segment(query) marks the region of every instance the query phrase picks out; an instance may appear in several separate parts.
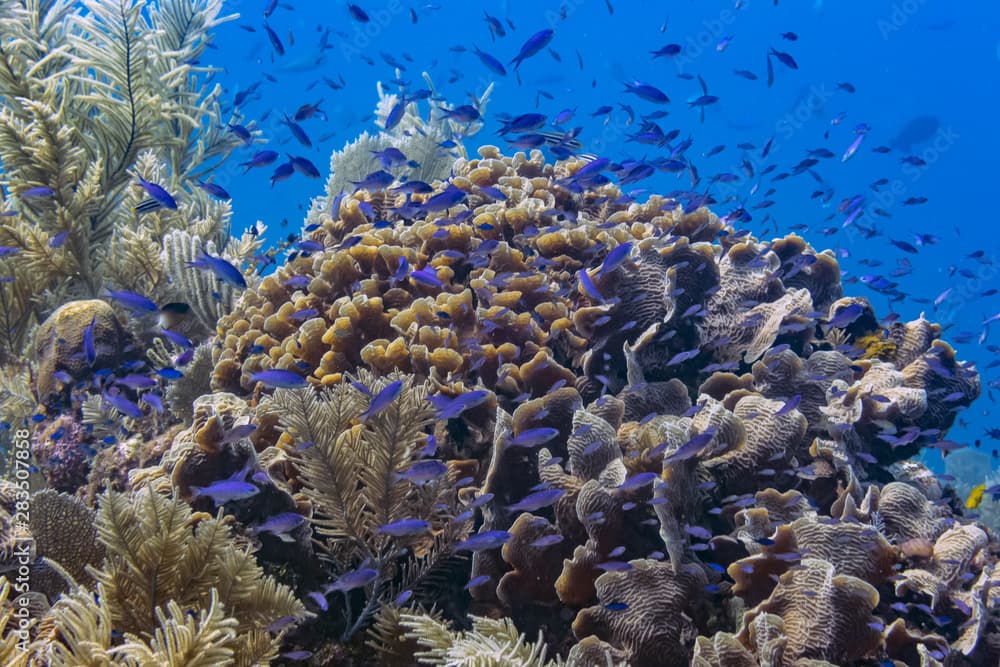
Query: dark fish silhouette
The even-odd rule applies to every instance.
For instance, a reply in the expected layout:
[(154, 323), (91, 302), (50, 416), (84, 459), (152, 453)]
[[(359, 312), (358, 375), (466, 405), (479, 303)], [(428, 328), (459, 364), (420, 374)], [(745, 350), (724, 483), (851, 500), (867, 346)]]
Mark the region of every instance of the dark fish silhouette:
[(933, 115), (928, 114), (915, 117), (905, 124), (900, 131), (890, 142), (892, 148), (904, 152), (910, 152), (913, 146), (923, 143), (933, 138), (941, 126), (940, 119)]

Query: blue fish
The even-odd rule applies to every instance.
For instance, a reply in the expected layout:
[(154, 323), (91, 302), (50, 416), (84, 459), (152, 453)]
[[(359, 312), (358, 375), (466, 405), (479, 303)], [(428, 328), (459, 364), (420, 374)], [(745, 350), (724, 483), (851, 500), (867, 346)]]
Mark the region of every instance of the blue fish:
[(482, 51), (479, 47), (474, 45), (474, 53), (478, 56), (480, 60), (488, 69), (501, 76), (506, 76), (506, 70), (502, 63), (496, 58), (488, 53)]
[(512, 446), (530, 448), (539, 446), (555, 438), (559, 433), (558, 429), (550, 427), (542, 427), (524, 430), (516, 436), (510, 439), (509, 444)]
[(292, 388), (303, 387), (308, 384), (306, 378), (293, 371), (281, 369), (269, 369), (252, 374), (250, 379), (254, 382), (260, 382), (269, 388)]
[(530, 37), (525, 41), (517, 55), (510, 62), (514, 67), (515, 71), (519, 69), (520, 64), (525, 60), (537, 54), (550, 43), (554, 35), (553, 29), (543, 29)]
[(148, 182), (140, 177), (139, 180), (141, 185), (148, 195), (162, 206), (169, 209), (174, 210), (178, 208), (177, 204), (173, 197), (160, 185)]
[(417, 461), (406, 470), (395, 474), (397, 480), (405, 479), (418, 486), (421, 486), (427, 482), (437, 479), (446, 474), (448, 469), (446, 464), (438, 460)]
[(231, 199), (231, 195), (220, 185), (213, 183), (199, 180), (196, 185), (210, 195), (220, 200), (227, 201)]
[(800, 394), (796, 394), (790, 399), (777, 411), (776, 411), (774, 416), (781, 416), (790, 412), (796, 408), (800, 403), (802, 398)]
[(527, 512), (532, 512), (551, 505), (564, 495), (565, 491), (561, 489), (545, 489), (530, 494), (514, 504), (508, 506), (507, 509), (512, 512), (522, 511)]
[(363, 422), (380, 413), (390, 406), (400, 394), (403, 387), (403, 380), (397, 380), (392, 382), (380, 391), (370, 403), (368, 408), (360, 417)]
[(214, 257), (202, 251), (195, 261), (186, 263), (188, 267), (212, 272), (219, 280), (230, 285), (241, 289), (247, 287), (246, 281), (241, 271), (225, 259), (221, 257)]
[(394, 537), (405, 537), (427, 532), (431, 529), (431, 524), (427, 521), (419, 519), (401, 519), (378, 527), (377, 531)]
[(157, 312), (159, 309), (155, 303), (143, 295), (128, 291), (120, 291), (108, 290), (108, 295), (111, 299), (120, 303), (130, 310), (135, 311)]
[(84, 357), (87, 362), (88, 366), (93, 366), (96, 361), (95, 328), (96, 326), (96, 316), (92, 318), (91, 323), (85, 326), (82, 333), (82, 340)]
[(135, 403), (118, 393), (116, 388), (102, 393), (102, 397), (117, 410), (125, 415), (136, 419), (140, 419), (144, 417), (144, 413)]
[(329, 594), (330, 592), (337, 591), (347, 592), (362, 587), (375, 580), (378, 576), (378, 571), (370, 568), (362, 568), (360, 569), (347, 572), (325, 588), (325, 593)]
[(222, 505), (230, 501), (247, 499), (259, 493), (259, 489), (254, 484), (244, 481), (250, 466), (250, 461), (245, 467), (226, 479), (214, 482), (206, 487), (191, 486), (192, 495), (193, 499), (208, 497), (212, 499), (216, 506)]
[(287, 534), (304, 523), (307, 518), (295, 512), (285, 512), (270, 517), (262, 523), (253, 528), (253, 532), (258, 534), (264, 532), (271, 534), (283, 541), (288, 542), (292, 542), (295, 540)]
[(471, 551), (473, 552), (494, 549), (498, 548), (507, 542), (512, 536), (510, 532), (499, 530), (493, 530), (480, 533), (472, 536), (455, 546), (455, 551)]

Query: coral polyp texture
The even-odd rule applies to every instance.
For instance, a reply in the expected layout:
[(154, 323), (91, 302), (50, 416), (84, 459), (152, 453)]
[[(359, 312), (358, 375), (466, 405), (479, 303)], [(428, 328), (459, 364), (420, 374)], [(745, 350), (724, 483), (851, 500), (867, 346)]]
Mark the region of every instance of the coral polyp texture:
[[(304, 238), (316, 242), (242, 295), (232, 312), (219, 320), (212, 389), (247, 396), (252, 404), (271, 391), (270, 372), (319, 392), (356, 382), (360, 371), (390, 378), (404, 372), (426, 386), (438, 420), (424, 425), (440, 456), (469, 471), (458, 494), (478, 528), (456, 551), (473, 551), (464, 608), (478, 616), (509, 617), (524, 636), (518, 646), (528, 664), (542, 664), (532, 637), (579, 665), (949, 664), (992, 665), (1000, 658), (997, 596), (990, 592), (998, 543), (914, 457), (923, 450), (960, 448), (945, 436), (957, 413), (980, 395), (980, 376), (940, 337), (942, 328), (924, 319), (883, 323), (867, 299), (843, 295), (837, 258), (794, 235), (766, 242), (733, 228), (699, 203), (652, 195), (637, 202), (601, 173), (609, 165), (577, 159), (547, 165), (540, 152), (507, 156), (487, 145), (473, 158), (456, 160), (449, 180), (422, 194), (384, 186), (339, 196), (312, 214)], [(391, 641), (392, 628), (428, 650), (415, 653), (421, 664), (455, 664), (456, 639), (439, 614), (459, 613), (450, 602), (429, 617), (419, 596), (405, 597), (414, 608), (402, 615), (390, 605), (377, 616), (373, 645), (387, 661), (407, 644)], [(293, 488), (304, 484), (314, 507), (325, 505), (316, 474), (339, 467), (312, 454), (292, 454), (288, 475)], [(291, 407), (284, 407), (257, 447), (302, 448), (303, 424), (280, 436)], [(491, 645), (479, 621), (460, 640), (472, 645)], [(328, 551), (346, 535), (319, 524)], [(364, 381), (361, 394), (387, 382)], [(387, 520), (397, 514), (394, 503), (382, 509)]]

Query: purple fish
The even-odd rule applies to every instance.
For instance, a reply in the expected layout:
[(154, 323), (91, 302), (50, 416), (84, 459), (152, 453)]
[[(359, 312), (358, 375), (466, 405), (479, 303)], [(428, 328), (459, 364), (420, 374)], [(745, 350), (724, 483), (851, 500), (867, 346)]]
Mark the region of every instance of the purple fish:
[(489, 397), (490, 393), (488, 390), (475, 390), (463, 394), (457, 397), (453, 398), (441, 396), (429, 396), (427, 400), (432, 403), (438, 411), (437, 417), (440, 421), (455, 418), (466, 410), (481, 404)]
[(246, 167), (244, 174), (247, 173), (250, 169), (270, 165), (277, 159), (279, 154), (275, 151), (271, 150), (266, 150), (255, 153), (249, 161), (241, 163), (238, 165)]
[(270, 369), (252, 374), (250, 379), (254, 382), (261, 382), (268, 388), (293, 388), (302, 387), (307, 385), (307, 380), (299, 374), (293, 371), (281, 369)]
[(160, 333), (172, 343), (179, 347), (188, 348), (193, 348), (193, 342), (181, 334), (165, 328), (161, 328)]
[(408, 158), (400, 149), (394, 147), (390, 147), (379, 151), (370, 151), (373, 157), (378, 160), (383, 169), (388, 169), (400, 166), (406, 163)]
[(328, 604), (325, 596), (319, 592), (314, 591), (308, 593), (307, 596), (310, 600), (314, 602), (319, 609), (323, 611), (328, 611)]
[(377, 531), (394, 537), (405, 537), (427, 532), (431, 529), (431, 524), (427, 521), (419, 519), (401, 519), (378, 527)]
[(235, 426), (224, 434), (222, 438), (217, 444), (222, 445), (237, 441), (249, 436), (251, 434), (257, 429), (257, 426), (253, 424), (243, 424)]
[(470, 580), (464, 587), (465, 591), (475, 587), (486, 583), (490, 581), (491, 577), (485, 574), (484, 575), (480, 575)]
[(281, 41), (277, 34), (272, 30), (266, 22), (263, 27), (274, 50), (278, 56), (284, 56), (285, 50)]
[(520, 447), (531, 448), (539, 446), (555, 438), (559, 433), (558, 429), (550, 427), (541, 427), (524, 430), (516, 436), (510, 439), (509, 443), (511, 446)]
[(550, 43), (554, 35), (553, 29), (545, 29), (536, 33), (527, 39), (522, 46), (519, 52), (510, 62), (514, 67), (515, 71), (519, 68), (520, 64), (525, 60), (537, 54)]
[(581, 269), (576, 273), (580, 284), (581, 292), (594, 301), (600, 304), (604, 304), (604, 299), (588, 272), (584, 269)]
[(114, 383), (127, 387), (134, 390), (156, 387), (157, 383), (156, 381), (144, 375), (131, 374), (124, 377), (114, 380)]
[(599, 276), (612, 271), (621, 266), (628, 257), (633, 246), (633, 242), (626, 242), (620, 244), (609, 252), (597, 274)]
[(253, 533), (269, 533), (286, 542), (293, 542), (294, 540), (287, 534), (306, 521), (306, 517), (294, 512), (285, 512), (270, 517), (264, 522), (253, 528)]
[(860, 317), (864, 310), (863, 305), (854, 303), (838, 310), (836, 314), (828, 323), (831, 328), (837, 328), (841, 329), (848, 326)]
[(774, 416), (781, 416), (790, 412), (796, 408), (800, 403), (802, 398), (800, 394), (796, 394), (785, 403), (779, 410), (775, 412)]
[(424, 212), (434, 212), (443, 211), (464, 201), (467, 196), (467, 193), (453, 184), (449, 184), (445, 190), (428, 198), (420, 207)]
[(351, 181), (352, 184), (356, 186), (356, 190), (362, 190), (377, 191), (382, 190), (388, 187), (395, 181), (395, 177), (391, 173), (381, 170), (369, 174), (362, 180), (357, 182)]
[(52, 188), (42, 186), (38, 186), (26, 190), (20, 193), (22, 197), (37, 198), (54, 196), (55, 192)]
[(564, 540), (564, 536), (558, 533), (546, 535), (533, 541), (528, 545), (537, 548), (541, 548), (551, 546), (559, 543)]
[(113, 389), (102, 393), (103, 398), (117, 410), (123, 414), (133, 418), (140, 419), (144, 416), (143, 411), (132, 401), (117, 393), (117, 389)]
[(455, 551), (479, 551), (499, 548), (509, 540), (512, 536), (510, 532), (499, 530), (493, 530), (476, 534), (455, 546)]
[(633, 566), (629, 563), (621, 561), (608, 561), (600, 563), (594, 565), (595, 568), (603, 570), (607, 572), (618, 572), (627, 571), (633, 569)]
[(419, 486), (421, 486), (427, 482), (441, 477), (448, 472), (446, 464), (438, 460), (426, 460), (417, 462), (410, 466), (407, 470), (396, 473), (396, 480), (404, 479)]
[(187, 263), (187, 267), (210, 271), (221, 281), (234, 287), (241, 288), (246, 288), (247, 284), (242, 272), (236, 267), (224, 258), (211, 256), (202, 250), (197, 259)]
[[(205, 487), (191, 486), (193, 498), (211, 497), (217, 507), (231, 501), (247, 499), (259, 493), (259, 489), (254, 485), (244, 481), (239, 477), (235, 476), (228, 479), (215, 482)], [(237, 476), (246, 472), (240, 471)]]
[(310, 651), (306, 650), (297, 650), (280, 654), (280, 656), (289, 660), (298, 661), (309, 659), (314, 654)]
[(220, 185), (200, 180), (196, 182), (199, 187), (210, 195), (220, 200), (227, 201), (231, 199), (231, 195)]
[(355, 4), (348, 4), (348, 11), (353, 19), (361, 23), (368, 23), (370, 19), (369, 15), (361, 8)]
[(95, 330), (96, 322), (96, 316), (92, 318), (91, 323), (84, 327), (82, 334), (82, 339), (84, 356), (89, 366), (93, 366), (96, 360)]
[(672, 463), (689, 459), (696, 455), (712, 440), (716, 433), (717, 428), (713, 425), (704, 432), (693, 437), (686, 443), (680, 447), (668, 458), (668, 462)]
[(166, 208), (173, 210), (178, 209), (177, 204), (173, 197), (163, 188), (159, 185), (145, 181), (140, 176), (139, 180), (141, 185), (148, 195), (161, 205)]
[(380, 413), (390, 406), (400, 394), (403, 387), (403, 380), (397, 380), (392, 382), (380, 391), (370, 403), (368, 408), (360, 417), (363, 422)]
[(362, 568), (360, 569), (347, 572), (325, 588), (325, 593), (329, 593), (335, 591), (341, 591), (346, 592), (363, 587), (375, 580), (378, 576), (378, 571), (370, 568)]
[(769, 54), (774, 56), (783, 64), (792, 69), (798, 69), (798, 65), (792, 56), (787, 53), (779, 51), (773, 48), (769, 48)]
[(122, 304), (131, 311), (138, 311), (157, 312), (159, 309), (155, 303), (143, 295), (128, 291), (120, 291), (108, 290), (108, 294), (110, 298)]
[(309, 159), (299, 156), (295, 156), (289, 155), (289, 160), (295, 170), (310, 178), (319, 178), (321, 174), (316, 166)]
[(656, 473), (652, 472), (643, 472), (634, 474), (629, 477), (620, 485), (617, 488), (622, 491), (636, 489), (648, 484), (660, 476)]
[(419, 283), (431, 287), (435, 287), (439, 289), (444, 288), (444, 284), (437, 276), (436, 272), (431, 267), (425, 267), (425, 268), (410, 272), (410, 278)]
[(700, 349), (696, 348), (695, 349), (684, 351), (676, 354), (667, 362), (666, 366), (676, 365), (694, 358), (700, 353)]
[(271, 187), (273, 187), (275, 183), (288, 179), (294, 172), (294, 168), (292, 164), (287, 162), (276, 167), (271, 177)]
[(522, 511), (527, 512), (532, 512), (551, 505), (564, 495), (565, 491), (561, 489), (547, 489), (532, 493), (522, 499), (518, 502), (507, 507), (508, 510), (512, 512)]

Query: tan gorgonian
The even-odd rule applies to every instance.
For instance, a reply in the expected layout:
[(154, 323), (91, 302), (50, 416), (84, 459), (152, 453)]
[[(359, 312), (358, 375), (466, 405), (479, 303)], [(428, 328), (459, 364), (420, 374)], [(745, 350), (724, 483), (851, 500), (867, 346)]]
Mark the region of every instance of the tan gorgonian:
[[(108, 553), (101, 567), (86, 568), (97, 583), (95, 591), (78, 586), (58, 600), (38, 623), (38, 631), (26, 655), (52, 665), (244, 665), (267, 664), (277, 656), (281, 635), (267, 632), (268, 625), (283, 617), (305, 618), (308, 613), (289, 588), (264, 575), (250, 550), (236, 545), (222, 511), (215, 517), (194, 513), (184, 502), (144, 489), (130, 495), (108, 492), (102, 495), (96, 519), (97, 538)], [(6, 582), (0, 582), (0, 598), (2, 602)]]
[[(412, 377), (396, 373), (382, 379), (365, 370), (358, 375), (358, 383), (376, 397), (390, 382), (402, 379), (404, 384), (396, 401), (361, 423), (371, 399), (352, 383), (342, 383), (329, 388), (279, 389), (261, 401), (259, 415), (276, 414), (285, 434), (282, 445), (295, 452), (301, 490), (314, 506), (313, 522), (326, 558), (332, 562), (336, 576), (364, 565), (378, 571), (377, 579), (366, 587), (366, 606), (356, 617), (349, 614), (344, 640), (364, 625), (383, 603), (396, 597), (401, 591), (434, 584), (434, 571), (446, 563), (455, 544), (468, 536), (470, 520), (454, 521), (460, 512), (455, 485), (458, 472), (451, 470), (432, 482), (416, 483), (400, 477), (420, 458), (434, 413), (427, 399), (427, 385), (415, 384)], [(404, 519), (424, 520), (431, 526), (427, 532), (398, 539), (379, 528)], [(409, 555), (400, 559), (399, 552), (405, 545)]]
[[(142, 291), (157, 299), (167, 287), (160, 256), (163, 234), (172, 229), (188, 229), (224, 244), (228, 234), (229, 204), (215, 201), (195, 186), (241, 142), (225, 128), (220, 107), (221, 86), (208, 84), (212, 68), (197, 65), (217, 25), (237, 17), (221, 15), (224, 0), (163, 0), (151, 5), (142, 0), (22, 0), (5, 3), (4, 27), (0, 40), (0, 158), (4, 186), (11, 195), (0, 206), (5, 214), (0, 223), (0, 245), (17, 249), (0, 260), (0, 273), (13, 279), (0, 284), (0, 362), (7, 363), (20, 357), (31, 328), (57, 306), (73, 298), (96, 296), (103, 287)], [(174, 194), (185, 190), (178, 209), (138, 215), (131, 208), (144, 198), (137, 176), (159, 184)]]

